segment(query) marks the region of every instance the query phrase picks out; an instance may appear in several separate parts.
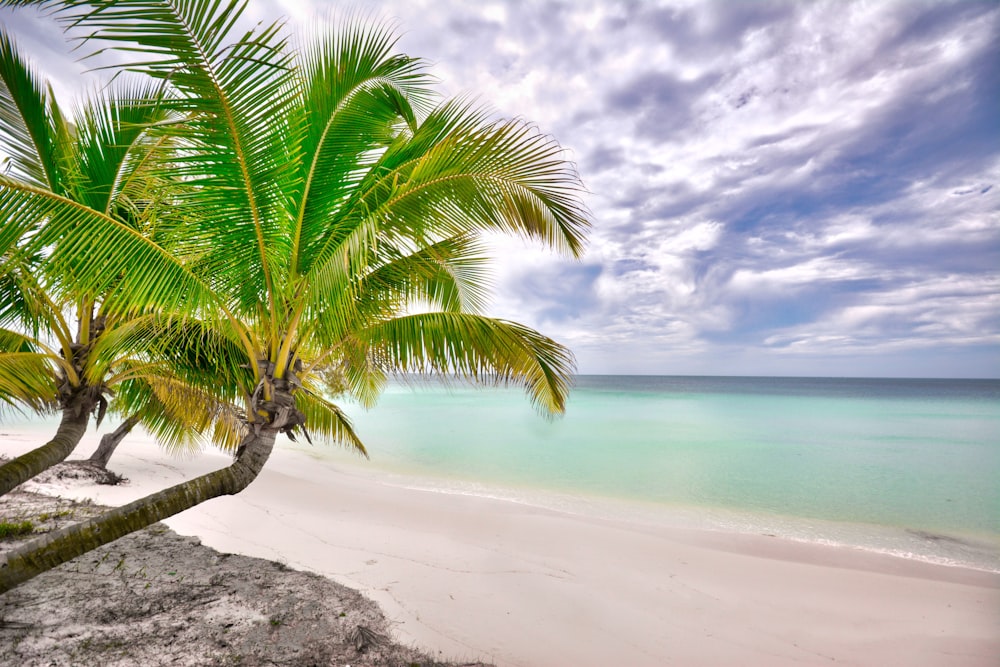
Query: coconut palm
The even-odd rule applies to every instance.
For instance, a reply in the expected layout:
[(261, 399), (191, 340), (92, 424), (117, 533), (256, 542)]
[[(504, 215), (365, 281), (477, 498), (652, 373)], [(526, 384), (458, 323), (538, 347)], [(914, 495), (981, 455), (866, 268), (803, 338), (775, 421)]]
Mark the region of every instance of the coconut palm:
[[(167, 365), (150, 357), (152, 347), (134, 348), (134, 334), (160, 318), (157, 314), (108, 309), (98, 294), (65, 292), (51, 272), (45, 248), (30, 250), (15, 243), (5, 248), (0, 271), (0, 394), (8, 403), (40, 412), (58, 411), (62, 417), (54, 437), (44, 445), (0, 466), (0, 495), (67, 457), (81, 440), (92, 413), (99, 424), (108, 407), (108, 400), (117, 387), (138, 382), (153, 386), (173, 385), (170, 396), (135, 408), (136, 420), (159, 430), (166, 442), (181, 442), (196, 424), (203, 427), (205, 414), (178, 410), (170, 404), (194, 388), (180, 385)], [(27, 190), (44, 192), (70, 206), (92, 209), (123, 222), (136, 232), (153, 236), (156, 209), (151, 200), (161, 195), (158, 182), (144, 177), (143, 166), (154, 148), (144, 128), (165, 118), (165, 109), (155, 104), (152, 85), (118, 86), (115, 91), (96, 95), (71, 117), (63, 113), (50, 91), (18, 52), (13, 41), (0, 30), (0, 146), (8, 156), (3, 179)], [(6, 223), (24, 232), (44, 220), (19, 212)], [(197, 402), (207, 410), (219, 407), (214, 401)]]
[[(126, 1), (113, 3), (58, 3), (63, 18), (139, 57), (134, 68), (171, 87), (171, 106), (184, 120), (158, 128), (177, 151), (160, 176), (181, 179), (186, 186), (159, 216), (184, 215), (184, 239), (168, 254), (150, 240), (128, 236), (112, 217), (86, 215), (97, 231), (86, 243), (73, 241), (76, 216), (61, 203), (5, 184), (0, 193), (0, 214), (16, 205), (45, 212), (46, 225), (33, 236), (28, 248), (52, 241), (52, 265), (74, 269), (62, 278), (76, 290), (114, 289), (107, 299), (136, 308), (154, 308), (209, 320), (240, 348), (242, 359), (219, 359), (218, 373), (239, 383), (247, 431), (231, 465), (52, 534), (8, 553), (0, 571), (2, 591), (74, 556), (219, 495), (238, 493), (260, 473), (279, 433), (318, 435), (362, 448), (344, 415), (321, 389), (332, 368), (349, 391), (370, 403), (393, 372), (454, 374), (483, 381), (520, 383), (543, 412), (562, 412), (573, 367), (569, 350), (527, 327), (481, 314), (486, 290), (480, 233), (499, 232), (526, 237), (575, 255), (581, 252), (588, 223), (579, 198), (579, 181), (556, 143), (521, 120), (499, 120), (461, 100), (435, 104), (422, 62), (393, 52), (394, 38), (390, 29), (353, 20), (290, 49), (280, 22), (232, 36), (246, 3)], [(85, 262), (80, 253), (114, 244), (114, 270)]]

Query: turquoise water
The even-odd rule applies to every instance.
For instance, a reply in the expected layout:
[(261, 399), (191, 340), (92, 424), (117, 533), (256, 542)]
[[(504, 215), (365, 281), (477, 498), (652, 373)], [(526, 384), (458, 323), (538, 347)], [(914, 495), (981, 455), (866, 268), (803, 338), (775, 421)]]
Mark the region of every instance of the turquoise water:
[(580, 376), (564, 417), (548, 421), (536, 415), (519, 389), (448, 388), (432, 384), (391, 387), (372, 411), (349, 410), (377, 469), (435, 479), (440, 489), (539, 502), (546, 492), (559, 495), (563, 507), (578, 497), (581, 506), (596, 498), (642, 503), (645, 509), (700, 511), (726, 527), (846, 544), (1000, 570), (1000, 381), (610, 376)]
[[(345, 405), (372, 458), (366, 461), (335, 447), (284, 444), (332, 462), (363, 467), (386, 481), (443, 492), (492, 496), (582, 514), (711, 529), (770, 534), (1000, 572), (1000, 381), (612, 376), (579, 376), (564, 417), (548, 420), (538, 416), (520, 390), (422, 384), (390, 386), (372, 411)], [(21, 420), (3, 419), (44, 427), (37, 418)]]

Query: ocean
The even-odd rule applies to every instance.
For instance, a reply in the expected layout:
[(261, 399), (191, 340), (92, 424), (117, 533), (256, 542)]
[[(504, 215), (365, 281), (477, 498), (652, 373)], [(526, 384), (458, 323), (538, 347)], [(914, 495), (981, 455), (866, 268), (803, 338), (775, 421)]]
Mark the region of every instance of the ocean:
[[(1000, 380), (952, 380), (727, 377), (578, 376), (563, 417), (540, 417), (520, 389), (417, 382), (391, 384), (373, 409), (343, 404), (371, 455), (368, 461), (340, 447), (279, 440), (279, 447), (295, 449), (334, 466), (352, 467), (382, 482), (444, 493), (484, 496), (593, 517), (688, 528), (760, 534), (889, 554), (930, 562), (1000, 572)], [(50, 432), (56, 421), (5, 415), (4, 424)]]
[[(757, 533), (894, 554), (915, 559), (1000, 572), (1000, 380), (954, 380), (726, 377), (578, 376), (564, 416), (547, 420), (534, 411), (521, 390), (419, 382), (391, 385), (371, 411), (345, 405), (372, 458), (362, 464), (397, 483), (446, 492), (488, 496), (584, 514), (710, 529)], [(358, 464), (357, 458), (334, 448), (306, 448), (316, 456)]]

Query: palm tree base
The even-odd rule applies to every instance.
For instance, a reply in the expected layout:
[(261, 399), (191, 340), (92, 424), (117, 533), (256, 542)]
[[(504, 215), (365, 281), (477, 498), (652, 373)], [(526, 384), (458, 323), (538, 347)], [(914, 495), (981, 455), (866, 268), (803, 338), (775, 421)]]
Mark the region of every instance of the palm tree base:
[(4, 554), (0, 563), (0, 593), (6, 592), (41, 573), (56, 567), (92, 550), (216, 497), (239, 493), (255, 479), (270, 456), (277, 431), (271, 428), (263, 428), (259, 434), (248, 435), (234, 463), (227, 467), (152, 494), (83, 522), (71, 525), (43, 536)]
[(75, 411), (67, 409), (63, 411), (63, 417), (54, 437), (46, 444), (3, 464), (0, 468), (0, 497), (21, 484), (66, 459), (78, 445), (85, 432), (90, 415), (88, 411)]

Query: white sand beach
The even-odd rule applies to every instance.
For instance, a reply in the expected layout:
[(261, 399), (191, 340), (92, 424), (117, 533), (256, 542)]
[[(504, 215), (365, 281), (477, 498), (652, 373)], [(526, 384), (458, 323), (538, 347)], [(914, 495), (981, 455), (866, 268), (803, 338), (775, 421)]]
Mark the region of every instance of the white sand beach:
[[(179, 533), (199, 536), (205, 544), (218, 550), (272, 559), (346, 583), (378, 602), (394, 624), (398, 638), (433, 651), (442, 658), (492, 661), (501, 666), (596, 665), (969, 665), (993, 666), (1000, 657), (1000, 575), (929, 564), (848, 549), (785, 541), (766, 536), (700, 531), (630, 521), (588, 518), (506, 501), (405, 488), (357, 465), (336, 465), (278, 447), (261, 476), (241, 495), (213, 500), (167, 521)], [(226, 455), (210, 451), (188, 459), (171, 458), (138, 434), (123, 445), (109, 466), (131, 480), (128, 485), (30, 488), (115, 505), (228, 463)], [(0, 453), (16, 455), (38, 444), (36, 434), (3, 428)], [(72, 459), (90, 455), (98, 437), (89, 435)]]

